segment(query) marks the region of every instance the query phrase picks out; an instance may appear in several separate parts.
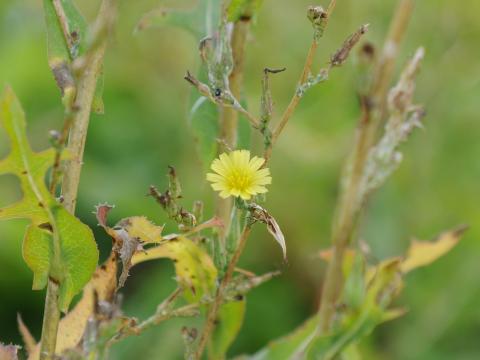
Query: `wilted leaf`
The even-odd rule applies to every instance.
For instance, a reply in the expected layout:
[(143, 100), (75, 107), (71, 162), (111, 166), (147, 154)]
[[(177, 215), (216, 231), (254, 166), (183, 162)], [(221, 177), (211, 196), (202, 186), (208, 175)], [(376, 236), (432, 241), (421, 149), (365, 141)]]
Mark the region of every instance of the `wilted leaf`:
[(191, 240), (183, 236), (178, 236), (172, 239), (152, 248), (136, 253), (132, 258), (132, 266), (142, 262), (162, 258), (169, 258), (174, 262), (178, 283), (184, 288), (186, 297), (189, 302), (196, 302), (202, 298), (205, 294), (211, 294), (215, 287), (215, 282), (217, 275), (217, 270), (214, 265), (212, 260), (206, 252)]
[(240, 300), (226, 303), (221, 306), (216, 320), (216, 325), (208, 349), (209, 358), (219, 360), (224, 359), (229, 348), (238, 335), (244, 320), (246, 305), (246, 301), (243, 299)]
[(118, 253), (122, 262), (122, 272), (119, 279), (119, 288), (123, 286), (129, 274), (129, 270), (132, 265), (131, 260), (135, 252), (144, 250), (142, 244), (147, 243), (158, 243), (162, 241), (162, 233), (163, 227), (158, 226), (149, 221), (146, 217), (140, 216), (126, 218), (122, 220), (113, 228), (108, 227), (107, 222), (108, 212), (113, 208), (107, 204), (96, 206), (96, 216), (99, 223), (114, 240), (115, 244), (115, 249)]
[[(0, 161), (0, 175), (9, 173), (15, 175), (19, 178), (24, 197), (19, 202), (4, 208), (0, 209), (0, 220), (19, 218), (29, 219), (31, 223), (27, 230), (23, 246), (23, 253), (25, 261), (34, 273), (33, 289), (41, 289), (46, 285), (47, 279), (51, 277), (60, 283), (60, 292), (59, 305), (62, 311), (66, 311), (73, 296), (78, 293), (89, 280), (98, 262), (98, 252), (92, 231), (75, 217), (69, 213), (52, 197), (47, 188), (44, 181), (46, 173), (53, 163), (55, 150), (51, 149), (38, 153), (32, 151), (26, 136), (26, 124), (24, 114), (18, 101), (11, 89), (7, 88), (3, 93), (0, 103), (0, 121), (5, 128), (11, 144), (11, 152), (6, 158)], [(57, 250), (54, 245), (57, 240), (60, 254), (54, 254)]]
[(251, 213), (254, 219), (263, 223), (267, 225), (267, 229), (269, 232), (275, 239), (282, 248), (284, 260), (287, 260), (287, 252), (285, 239), (283, 234), (278, 224), (274, 218), (269, 214), (267, 210), (256, 204), (249, 204)]
[[(112, 303), (116, 288), (116, 277), (117, 271), (116, 256), (113, 252), (105, 263), (96, 270), (92, 278), (85, 287), (83, 291), (82, 297), (72, 310), (66, 316), (61, 319), (59, 326), (56, 349), (57, 354), (62, 354), (65, 350), (74, 348), (80, 343), (86, 330), (88, 321), (95, 313), (96, 302), (105, 302)], [(34, 350), (29, 355), (29, 360), (39, 360), (40, 345), (37, 345)]]
[(131, 237), (137, 239), (143, 243), (159, 243), (163, 240), (162, 236), (163, 226), (158, 226), (154, 224), (145, 217), (143, 216), (135, 216), (137, 217), (132, 217), (121, 220), (115, 227), (120, 227), (125, 229)]
[(447, 253), (455, 246), (456, 246), (467, 227), (462, 227), (460, 228), (442, 233), (437, 239), (431, 242), (417, 241), (413, 241), (409, 248), (405, 259), (402, 264), (401, 269), (405, 273), (417, 268), (428, 265)]

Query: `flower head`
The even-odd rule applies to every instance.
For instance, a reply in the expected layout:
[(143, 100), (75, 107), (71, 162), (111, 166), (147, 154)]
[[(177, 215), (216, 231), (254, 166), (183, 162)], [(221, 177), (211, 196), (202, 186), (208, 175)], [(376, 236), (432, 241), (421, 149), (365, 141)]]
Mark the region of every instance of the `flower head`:
[(256, 156), (250, 159), (250, 152), (247, 150), (236, 150), (232, 152), (222, 154), (212, 162), (211, 169), (216, 173), (207, 173), (207, 180), (213, 183), (211, 185), (215, 191), (219, 191), (222, 198), (227, 198), (230, 196), (240, 197), (245, 200), (249, 199), (253, 196), (261, 193), (265, 193), (268, 191), (265, 185), (271, 184), (270, 170), (266, 168), (261, 168), (265, 161), (265, 159)]

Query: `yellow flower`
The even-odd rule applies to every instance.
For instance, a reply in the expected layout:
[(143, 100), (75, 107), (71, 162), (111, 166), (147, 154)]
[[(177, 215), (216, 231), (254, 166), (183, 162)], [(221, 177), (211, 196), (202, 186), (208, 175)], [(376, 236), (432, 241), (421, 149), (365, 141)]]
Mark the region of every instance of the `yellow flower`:
[(271, 184), (270, 170), (266, 168), (261, 168), (265, 161), (265, 159), (257, 157), (250, 158), (250, 152), (247, 150), (238, 150), (228, 153), (224, 153), (219, 156), (219, 159), (215, 159), (210, 168), (216, 173), (207, 173), (207, 180), (213, 183), (211, 185), (215, 191), (219, 191), (222, 198), (227, 198), (230, 196), (240, 197), (245, 200), (249, 199), (253, 196), (258, 194), (267, 192), (265, 185)]

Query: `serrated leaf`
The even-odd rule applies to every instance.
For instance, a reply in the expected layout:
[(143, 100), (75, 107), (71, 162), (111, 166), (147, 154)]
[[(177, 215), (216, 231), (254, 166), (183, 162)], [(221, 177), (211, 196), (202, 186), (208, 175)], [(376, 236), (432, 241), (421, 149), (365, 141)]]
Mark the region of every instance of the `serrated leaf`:
[[(29, 219), (31, 223), (27, 230), (23, 246), (23, 253), (25, 261), (34, 273), (34, 289), (44, 288), (49, 276), (60, 284), (60, 294), (59, 305), (61, 310), (66, 311), (73, 296), (79, 292), (88, 281), (95, 269), (98, 259), (98, 252), (92, 231), (85, 225), (59, 205), (49, 192), (44, 181), (46, 173), (53, 163), (55, 152), (51, 149), (38, 153), (32, 151), (26, 136), (26, 125), (24, 113), (12, 90), (8, 87), (2, 95), (0, 103), (0, 120), (5, 129), (11, 144), (11, 150), (5, 159), (0, 161), (0, 174), (13, 174), (19, 178), (24, 197), (15, 204), (0, 209), (0, 220), (19, 218)], [(59, 244), (59, 254), (55, 252), (55, 243)]]
[(457, 245), (466, 228), (460, 228), (442, 233), (437, 239), (431, 242), (423, 241), (413, 241), (409, 248), (405, 259), (402, 264), (402, 272), (408, 272), (419, 267), (426, 266), (435, 261), (450, 251), (454, 247)]
[[(92, 278), (84, 288), (82, 297), (72, 310), (60, 320), (56, 348), (56, 353), (60, 354), (69, 349), (73, 349), (81, 342), (86, 330), (88, 321), (95, 312), (96, 302), (106, 302), (111, 303), (116, 289), (116, 281), (117, 267), (116, 256), (113, 252), (102, 266), (97, 268)], [(40, 347), (38, 344), (29, 355), (28, 360), (38, 360), (40, 352)]]
[(216, 321), (216, 325), (208, 349), (208, 355), (209, 359), (217, 359), (219, 360), (224, 359), (229, 348), (238, 335), (244, 320), (246, 305), (246, 301), (243, 299), (238, 301), (225, 303), (221, 306)]
[(228, 21), (234, 22), (238, 21), (242, 19), (242, 17), (246, 17), (250, 18), (253, 17), (260, 7), (263, 1), (264, 0), (231, 0), (227, 10)]
[(215, 289), (215, 283), (217, 276), (217, 271), (210, 256), (201, 248), (187, 237), (180, 235), (152, 248), (136, 253), (132, 258), (132, 266), (145, 261), (163, 258), (170, 258), (174, 263), (178, 283), (184, 288), (184, 293), (188, 302), (198, 302), (205, 294), (211, 294)]
[(167, 26), (180, 28), (187, 31), (194, 36), (197, 41), (206, 36), (211, 36), (219, 23), (220, 17), (220, 0), (198, 0), (196, 6), (185, 8), (173, 8), (159, 7), (145, 14), (136, 26), (136, 31), (140, 31), (149, 28), (162, 27)]
[(216, 105), (204, 97), (199, 97), (193, 106), (189, 115), (189, 121), (197, 143), (198, 152), (203, 166), (207, 169), (217, 155), (218, 149), (218, 136), (219, 132), (218, 113), (218, 109)]

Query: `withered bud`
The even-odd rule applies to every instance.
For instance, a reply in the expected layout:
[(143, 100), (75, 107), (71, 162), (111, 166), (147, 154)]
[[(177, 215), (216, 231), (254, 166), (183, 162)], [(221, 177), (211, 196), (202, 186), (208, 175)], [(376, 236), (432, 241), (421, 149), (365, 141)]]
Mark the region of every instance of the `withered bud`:
[(331, 58), (331, 62), (330, 62), (332, 66), (341, 66), (345, 62), (354, 46), (358, 43), (360, 39), (368, 30), (369, 25), (365, 24), (360, 27), (357, 31), (349, 36), (344, 42), (340, 49), (339, 49), (333, 54)]
[(328, 13), (320, 6), (309, 6), (307, 9), (307, 17), (311, 22), (314, 29), (314, 38), (317, 42), (323, 35), (328, 19)]

